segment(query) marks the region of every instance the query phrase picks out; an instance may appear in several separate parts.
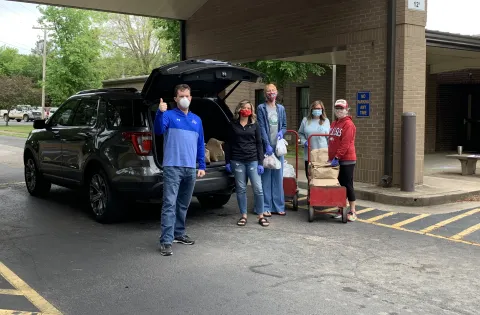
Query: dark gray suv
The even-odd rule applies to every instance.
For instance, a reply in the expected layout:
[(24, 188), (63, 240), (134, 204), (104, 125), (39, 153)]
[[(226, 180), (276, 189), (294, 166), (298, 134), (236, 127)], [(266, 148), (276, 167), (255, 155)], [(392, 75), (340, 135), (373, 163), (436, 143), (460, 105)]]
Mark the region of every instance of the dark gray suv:
[[(173, 92), (176, 85), (183, 82), (191, 86), (193, 98), (190, 109), (202, 119), (206, 143), (211, 137), (225, 141), (227, 127), (233, 115), (224, 101), (242, 81), (256, 82), (262, 77), (261, 73), (224, 62), (212, 60), (187, 60), (154, 69), (140, 92), (133, 88), (98, 89), (79, 92), (68, 99), (47, 121), (41, 120), (34, 121), (34, 127), (25, 144), (24, 156), (26, 188), (32, 196), (47, 196), (52, 184), (81, 190), (96, 220), (100, 222), (109, 222), (118, 218), (125, 213), (127, 201), (161, 199), (163, 190), (162, 164), (163, 156), (163, 136), (156, 136), (153, 132), (153, 122), (160, 98), (169, 103), (170, 109), (174, 107)], [(194, 195), (204, 207), (220, 207), (228, 202), (235, 186), (233, 176), (225, 171), (225, 161), (207, 163), (206, 176), (196, 181)], [(223, 98), (218, 95), (236, 83)]]

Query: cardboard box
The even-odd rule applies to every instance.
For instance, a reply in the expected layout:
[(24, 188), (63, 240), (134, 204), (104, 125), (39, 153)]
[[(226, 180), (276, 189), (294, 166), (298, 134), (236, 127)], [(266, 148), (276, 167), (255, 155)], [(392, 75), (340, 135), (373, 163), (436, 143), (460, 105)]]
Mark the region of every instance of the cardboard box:
[(319, 187), (324, 186), (340, 186), (338, 179), (311, 179), (309, 185), (311, 186), (315, 186)]
[(317, 149), (311, 150), (310, 155), (310, 162), (322, 163), (326, 163), (328, 160), (328, 148), (320, 148), (322, 149)]
[(337, 179), (339, 174), (339, 167), (333, 167), (329, 165), (331, 164), (325, 163), (310, 163), (309, 168), (309, 175), (311, 179)]

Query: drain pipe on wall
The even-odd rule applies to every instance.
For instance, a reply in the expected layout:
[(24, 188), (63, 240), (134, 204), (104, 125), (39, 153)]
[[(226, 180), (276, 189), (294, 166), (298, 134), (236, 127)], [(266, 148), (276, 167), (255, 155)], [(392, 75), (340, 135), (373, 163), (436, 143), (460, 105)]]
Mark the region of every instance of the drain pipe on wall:
[(180, 20), (180, 61), (182, 61), (186, 60), (187, 56), (186, 51), (186, 21), (184, 20)]
[(394, 109), (395, 77), (395, 65), (396, 43), (396, 0), (388, 0), (387, 25), (387, 51), (386, 76), (385, 123), (385, 142), (384, 165), (384, 174), (381, 179), (381, 185), (384, 187), (389, 187), (392, 185), (393, 169), (394, 121)]
[(332, 111), (331, 116), (332, 114), (332, 119), (331, 121), (335, 120), (335, 109), (336, 95), (336, 91), (337, 73), (337, 67), (335, 63), (333, 66), (332, 64)]

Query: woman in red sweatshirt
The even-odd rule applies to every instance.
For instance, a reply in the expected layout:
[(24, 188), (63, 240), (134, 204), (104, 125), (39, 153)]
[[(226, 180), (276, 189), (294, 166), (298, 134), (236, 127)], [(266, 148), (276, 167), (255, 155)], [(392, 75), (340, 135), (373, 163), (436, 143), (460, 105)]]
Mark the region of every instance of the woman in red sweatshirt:
[[(355, 200), (355, 196), (353, 184), (353, 179), (356, 160), (355, 142), (356, 128), (349, 113), (348, 101), (340, 99), (335, 102), (335, 114), (336, 118), (331, 125), (328, 149), (329, 160), (332, 166), (340, 166), (340, 169), (338, 178), (340, 185), (346, 187), (347, 196), (350, 206), (350, 211), (348, 214), (348, 221), (356, 221)], [(341, 218), (342, 209), (339, 209), (339, 213), (333, 217), (337, 218)]]

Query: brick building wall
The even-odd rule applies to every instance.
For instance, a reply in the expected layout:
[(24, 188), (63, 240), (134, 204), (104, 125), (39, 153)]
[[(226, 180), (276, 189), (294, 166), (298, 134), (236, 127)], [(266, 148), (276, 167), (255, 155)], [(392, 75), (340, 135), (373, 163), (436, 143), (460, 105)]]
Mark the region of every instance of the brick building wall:
[[(340, 48), (347, 51), (347, 62), (344, 81), (339, 78), (338, 82), (345, 82), (345, 87), (337, 87), (337, 96), (346, 98), (352, 106), (352, 112), (355, 116), (357, 91), (371, 91), (370, 118), (353, 118), (357, 128), (356, 149), (359, 158), (355, 176), (357, 180), (377, 184), (383, 174), (385, 119), (385, 104), (387, 0), (343, 0), (335, 1), (319, 0), (314, 3), (308, 0), (287, 1), (269, 0), (260, 1), (248, 0), (232, 0), (227, 2), (220, 0), (210, 0), (186, 22), (186, 47), (187, 57), (210, 58), (240, 62), (261, 59), (271, 59), (318, 53)], [(416, 183), (423, 182), (423, 165), (425, 118), (425, 81), (426, 49), (425, 32), (426, 12), (407, 10), (407, 0), (397, 0), (397, 47), (395, 119), (394, 183), (399, 183), (400, 121), (401, 113), (405, 111), (417, 111)], [(285, 104), (289, 112), (288, 125), (297, 128), (299, 117), (296, 107), (296, 89), (298, 85), (288, 84), (283, 91)], [(310, 101), (320, 97), (327, 105), (327, 110), (331, 111), (331, 86), (326, 81), (329, 75), (313, 80)]]

